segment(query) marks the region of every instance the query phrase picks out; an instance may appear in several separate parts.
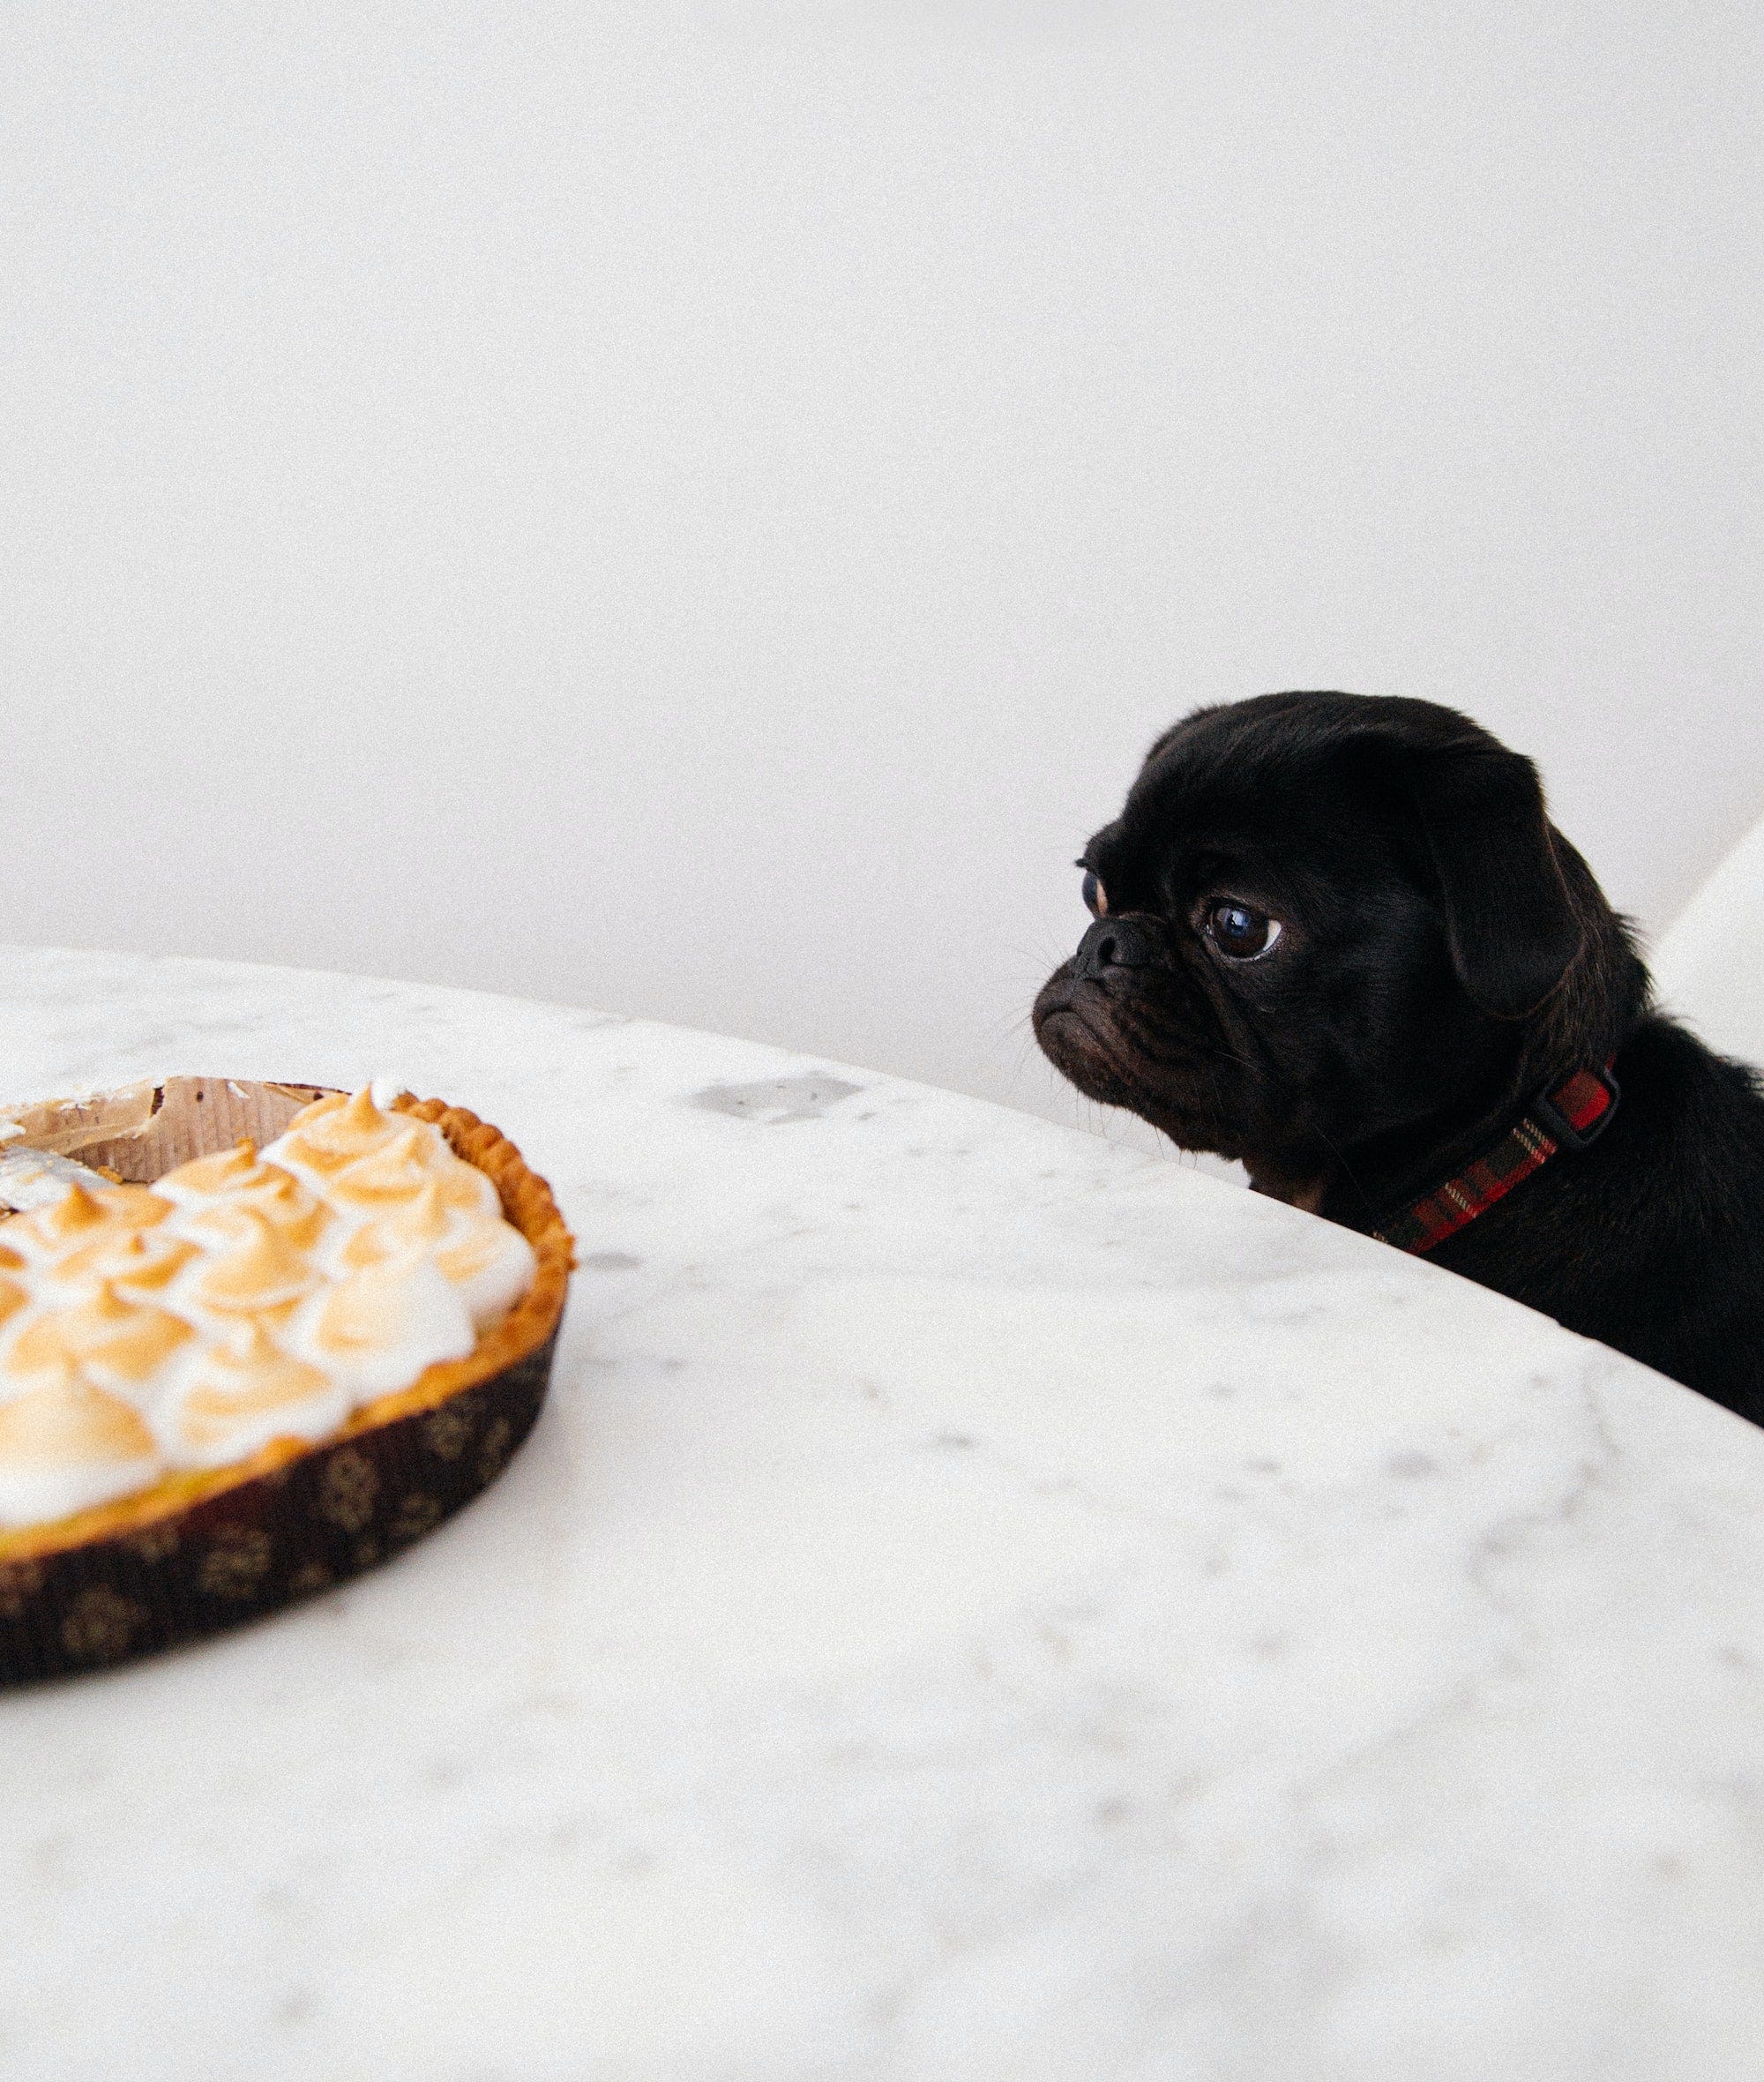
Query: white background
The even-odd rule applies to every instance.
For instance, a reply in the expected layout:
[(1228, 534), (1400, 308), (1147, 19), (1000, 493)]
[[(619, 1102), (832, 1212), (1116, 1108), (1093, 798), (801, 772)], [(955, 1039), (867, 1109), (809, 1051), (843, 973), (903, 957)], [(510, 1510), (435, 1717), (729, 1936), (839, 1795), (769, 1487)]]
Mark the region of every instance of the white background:
[(1557, 814), (1620, 903), (1659, 925), (1764, 804), (1759, 14), (1754, 4), (1006, 5), (146, 5), (15, 7), (0, 55), (2, 937), (337, 966), (631, 1009), (804, 1046), (1073, 1117), (1019, 1018), (1083, 922), (1070, 857), (1116, 806), (1150, 737), (1193, 704), (1297, 685), (1429, 696), (1463, 707), (1542, 761)]

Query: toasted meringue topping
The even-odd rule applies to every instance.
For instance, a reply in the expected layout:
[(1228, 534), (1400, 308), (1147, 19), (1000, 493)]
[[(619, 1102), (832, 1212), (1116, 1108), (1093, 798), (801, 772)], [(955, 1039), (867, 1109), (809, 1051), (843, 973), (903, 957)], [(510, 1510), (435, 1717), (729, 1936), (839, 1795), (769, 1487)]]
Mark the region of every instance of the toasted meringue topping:
[(105, 1213), (97, 1196), (82, 1183), (75, 1183), (56, 1203), (25, 1218), (19, 1224), (21, 1233), (41, 1238), (46, 1244), (63, 1244), (84, 1239), (93, 1232), (106, 1225)]
[(46, 1373), (43, 1379), (0, 1404), (0, 1459), (14, 1463), (28, 1459), (41, 1462), (138, 1457), (153, 1452), (153, 1435), (143, 1417), (126, 1401), (97, 1387), (69, 1363)]
[(18, 1378), (68, 1366), (78, 1367), (101, 1384), (146, 1387), (172, 1362), (196, 1336), (189, 1323), (165, 1310), (129, 1299), (106, 1281), (77, 1303), (47, 1311), (22, 1327), (0, 1363), (0, 1377)]
[(321, 1277), (312, 1261), (255, 1209), (239, 1210), (238, 1226), (219, 1254), (205, 1258), (186, 1283), (182, 1298), (195, 1307), (234, 1314), (248, 1314), (300, 1299)]
[(413, 1201), (434, 1176), (430, 1150), (421, 1131), (424, 1124), (413, 1123), (370, 1154), (348, 1165), (329, 1180), (329, 1194), (334, 1202), (367, 1212), (378, 1212)]
[(166, 1219), (170, 1206), (151, 1187), (137, 1184), (108, 1185), (93, 1195), (107, 1219), (123, 1228), (142, 1230), (153, 1227)]
[(293, 1175), (265, 1165), (266, 1180), (230, 1194), (185, 1201), (179, 1208), (173, 1224), (181, 1232), (221, 1245), (234, 1242), (250, 1232), (254, 1217), (268, 1223), (293, 1249), (310, 1252), (336, 1224), (333, 1211)]
[(289, 1343), (296, 1353), (371, 1395), (410, 1383), (431, 1363), (466, 1355), (475, 1343), (475, 1333), (462, 1301), (430, 1260), (414, 1254), (348, 1275), (316, 1296), (290, 1329)]
[(368, 1217), (409, 1205), (433, 1185), (445, 1208), (468, 1212), (490, 1211), (497, 1207), (494, 1187), (482, 1173), (454, 1157), (437, 1131), (426, 1123), (414, 1122), (393, 1140), (337, 1173), (328, 1183), (329, 1198), (342, 1212)]
[(258, 1155), (253, 1143), (247, 1138), (226, 1152), (187, 1163), (156, 1181), (153, 1190), (178, 1204), (180, 1225), (186, 1228), (214, 1213), (228, 1215), (243, 1207), (253, 1208), (280, 1226), (295, 1226), (307, 1220), (322, 1204), (288, 1170)]
[(254, 1142), (246, 1137), (229, 1150), (191, 1160), (167, 1172), (154, 1182), (153, 1191), (176, 1203), (244, 1192), (287, 1175), (258, 1158)]
[(502, 1315), (531, 1284), (536, 1270), (536, 1257), (526, 1237), (501, 1218), (475, 1216), (463, 1218), (456, 1233), (436, 1250), (435, 1262), (443, 1277), (460, 1292), (476, 1326), (482, 1328)]
[(178, 1400), (168, 1435), (175, 1457), (188, 1464), (217, 1465), (253, 1452), (280, 1435), (318, 1440), (340, 1425), (350, 1407), (349, 1391), (324, 1371), (284, 1352), (259, 1322), (252, 1321), (222, 1344), (205, 1350)]
[(397, 1135), (405, 1125), (401, 1115), (382, 1110), (366, 1088), (347, 1097), (338, 1095), (314, 1102), (297, 1114), (287, 1131), (263, 1152), (267, 1160), (297, 1172), (305, 1172), (325, 1180)]
[(412, 1199), (391, 1211), (373, 1217), (350, 1233), (338, 1254), (338, 1264), (344, 1269), (357, 1269), (440, 1243), (460, 1219), (446, 1202), (440, 1182), (430, 1177)]
[(95, 1240), (44, 1265), (43, 1275), (59, 1287), (76, 1286), (83, 1283), (107, 1281), (131, 1298), (152, 1298), (163, 1292), (186, 1264), (199, 1254), (199, 1245), (170, 1233), (164, 1226), (144, 1231), (101, 1233)]
[(7, 1225), (7, 1241), (11, 1247), (34, 1260), (58, 1258), (94, 1240), (107, 1232), (120, 1236), (155, 1225), (171, 1213), (171, 1203), (141, 1186), (105, 1187), (93, 1192), (77, 1183), (53, 1204), (15, 1217)]
[(456, 1155), (439, 1129), (359, 1093), (307, 1106), (261, 1156), (250, 1143), (176, 1167), (154, 1187), (71, 1185), (55, 1201), (0, 1221), (0, 1524), (34, 1524), (144, 1487), (171, 1465), (212, 1467), (246, 1458), (279, 1435), (316, 1440), (333, 1434), (363, 1401), (413, 1384), (429, 1366), (471, 1352), (479, 1329), (507, 1309), (531, 1284), (536, 1262), (527, 1239), (505, 1219), (491, 1180)]
[(56, 1517), (136, 1490), (153, 1479), (161, 1465), (152, 1431), (139, 1413), (121, 1397), (107, 1393), (65, 1362), (0, 1404), (0, 1524), (26, 1524)]

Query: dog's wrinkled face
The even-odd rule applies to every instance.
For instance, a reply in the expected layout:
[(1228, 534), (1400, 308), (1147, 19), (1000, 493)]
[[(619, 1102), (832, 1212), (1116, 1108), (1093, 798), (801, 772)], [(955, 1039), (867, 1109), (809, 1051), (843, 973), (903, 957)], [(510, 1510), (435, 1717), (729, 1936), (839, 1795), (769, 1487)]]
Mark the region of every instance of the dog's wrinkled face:
[(1157, 741), (1118, 818), (1091, 838), (1079, 863), (1095, 922), (1037, 997), (1033, 1022), (1043, 1051), (1083, 1093), (1142, 1115), (1185, 1148), (1216, 1151), (1297, 1187), (1328, 1158), (1457, 1105), (1512, 1060), (1516, 1030), (1559, 981), (1581, 941), (1531, 766), (1461, 716), (1428, 703), (1336, 694), (1282, 694), (1199, 712)]

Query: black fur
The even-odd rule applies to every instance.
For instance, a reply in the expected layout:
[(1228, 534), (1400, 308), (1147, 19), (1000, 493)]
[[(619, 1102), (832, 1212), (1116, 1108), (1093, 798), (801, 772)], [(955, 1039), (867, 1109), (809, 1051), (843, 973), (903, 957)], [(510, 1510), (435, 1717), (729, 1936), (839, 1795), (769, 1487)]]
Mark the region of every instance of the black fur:
[[(1491, 1146), (1544, 1088), (1613, 1057), (1623, 1098), (1610, 1128), (1585, 1152), (1565, 1151), (1430, 1254), (1434, 1261), (1644, 1361), (1756, 1421), (1764, 1420), (1764, 1093), (1751, 1069), (1719, 1056), (1649, 1003), (1648, 977), (1626, 923), (1612, 911), (1579, 853), (1549, 824), (1535, 768), (1462, 715), (1424, 701), (1301, 692), (1200, 710), (1156, 741), (1118, 817), (1086, 847), (1108, 907), (1036, 999), (1035, 1031), (1050, 1060), (1088, 1096), (1138, 1112), (1184, 1146), (1243, 1159), (1255, 1187), (1364, 1232)], [(1282, 935), (1259, 961), (1230, 961), (1205, 930), (1214, 905), (1229, 897), (1281, 921)]]

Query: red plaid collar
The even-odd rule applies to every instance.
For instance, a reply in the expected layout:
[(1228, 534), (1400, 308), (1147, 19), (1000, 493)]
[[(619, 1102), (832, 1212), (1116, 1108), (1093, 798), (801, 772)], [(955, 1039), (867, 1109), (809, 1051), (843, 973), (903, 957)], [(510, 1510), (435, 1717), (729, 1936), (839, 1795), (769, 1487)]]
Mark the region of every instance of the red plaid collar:
[(1409, 1253), (1425, 1253), (1475, 1219), (1562, 1149), (1584, 1150), (1610, 1125), (1621, 1095), (1609, 1060), (1603, 1070), (1578, 1069), (1564, 1082), (1538, 1094), (1520, 1122), (1490, 1150), (1458, 1173), (1406, 1206), (1372, 1233), (1379, 1239)]

